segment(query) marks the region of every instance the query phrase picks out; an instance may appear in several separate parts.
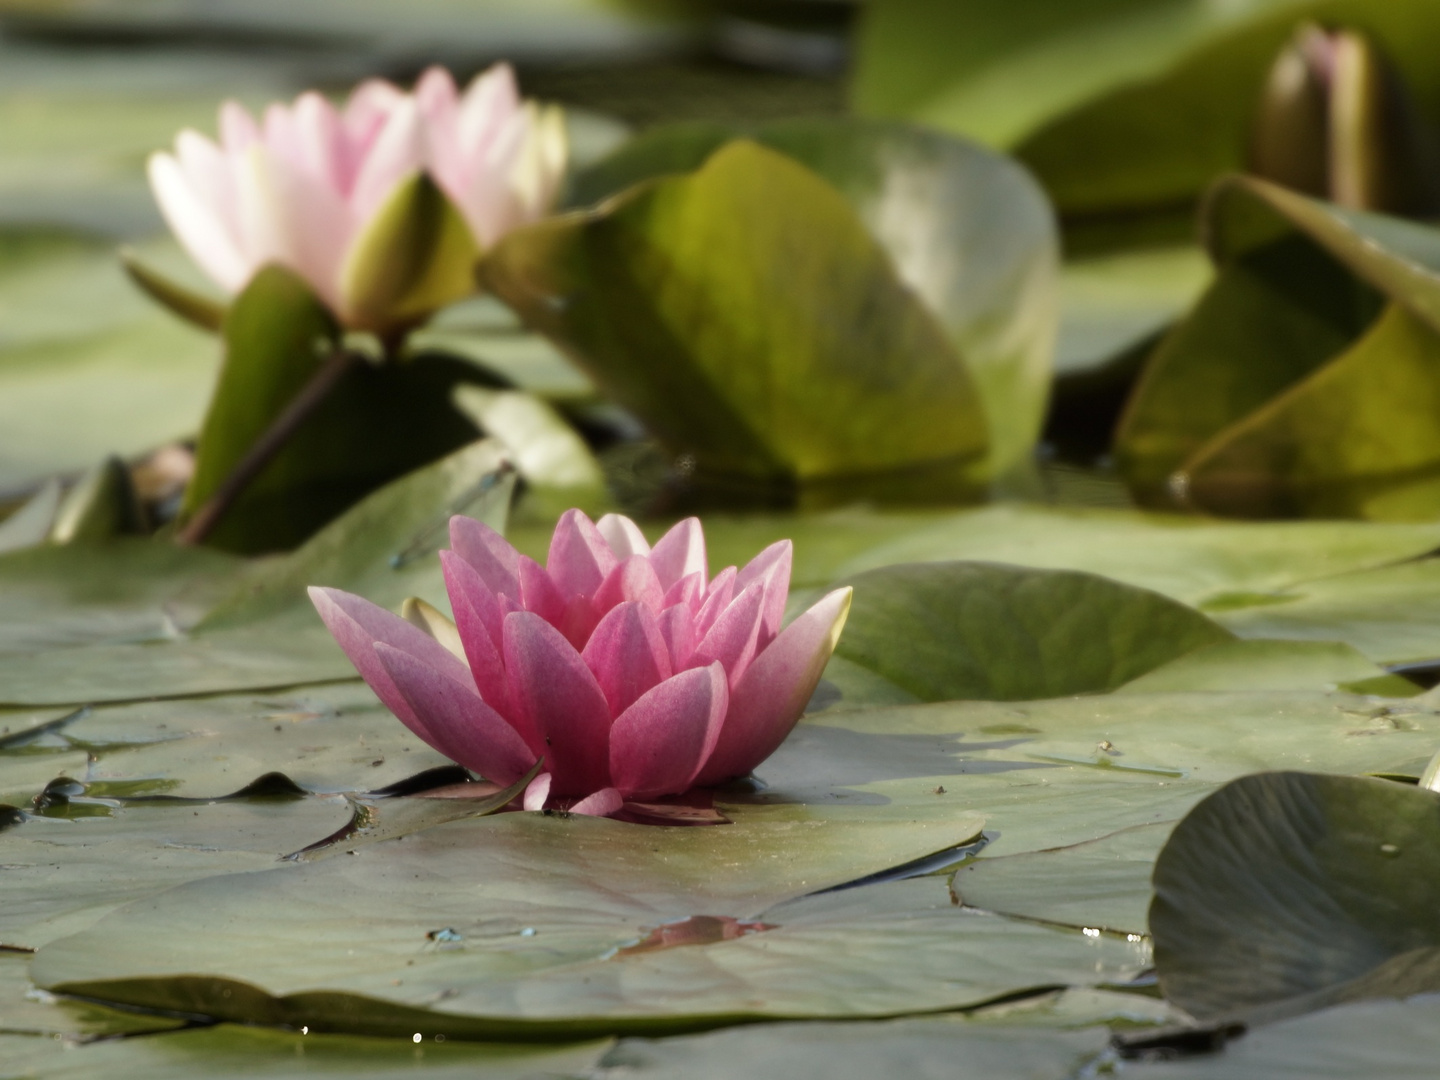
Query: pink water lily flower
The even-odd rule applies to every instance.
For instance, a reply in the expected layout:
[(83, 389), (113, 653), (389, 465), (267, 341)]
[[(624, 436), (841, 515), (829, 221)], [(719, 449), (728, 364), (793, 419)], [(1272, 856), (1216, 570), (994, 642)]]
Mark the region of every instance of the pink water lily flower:
[(339, 110), (315, 91), (302, 94), (291, 104), (271, 103), (259, 121), (234, 101), (220, 108), (218, 144), (191, 129), (180, 132), (173, 153), (152, 154), (148, 168), (151, 186), (168, 224), (196, 263), (227, 293), (239, 293), (261, 266), (277, 262), (301, 276), (347, 326), (381, 331), (392, 313), (378, 309), (373, 294), (377, 276), (396, 276), (383, 262), (416, 262), (414, 250), (393, 254), (395, 223), (384, 214), (402, 186), (422, 173), (432, 179), (463, 220), (462, 244), (451, 237), (434, 258), (448, 258), (455, 266), (414, 268), (423, 281), (424, 302), (437, 306), (469, 291), (472, 257), (513, 227), (540, 217), (553, 202), (566, 162), (566, 140), (560, 111), (521, 101), (511, 69), (501, 63), (475, 78), (462, 96), (446, 69), (429, 68), (410, 94), (381, 79), (362, 83)]
[(453, 651), (412, 623), (350, 593), (315, 587), (309, 593), (320, 615), (361, 676), (402, 722), (433, 748), (500, 785), (513, 784), (543, 757), (543, 770), (523, 795), (526, 810), (558, 805), (579, 813), (610, 815), (630, 800), (642, 802), (747, 775), (780, 745), (800, 717), (836, 644), (850, 607), (850, 588), (830, 592), (782, 630), (792, 559), (791, 541), (773, 543), (744, 567), (709, 575), (701, 524), (694, 517), (678, 523), (652, 548), (629, 518), (608, 514), (597, 523), (573, 509), (557, 523), (545, 568), (519, 553), (494, 530), (458, 515), (450, 521), (451, 549), (439, 553), (461, 647)]

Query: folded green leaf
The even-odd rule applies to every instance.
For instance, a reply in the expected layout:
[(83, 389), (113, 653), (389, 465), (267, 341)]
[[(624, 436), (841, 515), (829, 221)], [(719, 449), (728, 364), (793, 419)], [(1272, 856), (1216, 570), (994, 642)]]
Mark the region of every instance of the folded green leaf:
[[(450, 403), (453, 386), (471, 378), (471, 366), (453, 358), (428, 354), (400, 364), (357, 361), (224, 515), (208, 542), (241, 553), (293, 547), (370, 491), (479, 437), (479, 429)], [(224, 326), (225, 363), (198, 441), (195, 476), (186, 493), (182, 514), (192, 514), (206, 501), (339, 346), (334, 318), (297, 277), (273, 265), (262, 270), (232, 305)]]
[(536, 327), (565, 347), (620, 403), (634, 412), (676, 453), (692, 455), (698, 471), (791, 491), (804, 483), (904, 471), (957, 473), (986, 453), (986, 426), (978, 392), (935, 318), (898, 278), (888, 257), (835, 189), (787, 157), (744, 140), (726, 145), (693, 175), (660, 180), (594, 212), (562, 218), (511, 233), (481, 263), (482, 280)]
[(1440, 86), (1432, 59), (1440, 39), (1440, 10), (1428, 0), (1264, 0), (1230, 5), (1199, 0), (1123, 0), (1106, 3), (1075, 3), (1070, 0), (892, 0), (869, 11), (861, 32), (853, 100), (865, 114), (911, 118), (1012, 151), (1036, 172), (1066, 218), (1145, 209), (1158, 214), (1192, 201), (1217, 174), (1244, 167), (1252, 128), (1271, 65), (1302, 19), (1358, 28), (1383, 45), (1414, 92), (1422, 115), (1440, 113)]
[(426, 173), (417, 173), (397, 186), (351, 249), (342, 272), (341, 287), (344, 305), (357, 325), (368, 327), (384, 337), (417, 323), (443, 306), (473, 292), (473, 268), (479, 249), (461, 213)]
[(145, 264), (134, 251), (122, 248), (118, 254), (122, 267), (133, 282), (153, 299), (181, 318), (203, 329), (215, 332), (221, 330), (226, 312), (225, 305), (177, 283)]
[(985, 410), (992, 445), (977, 474), (984, 478), (999, 475), (1028, 459), (1042, 421), (1048, 394), (1056, 317), (1057, 242), (1051, 210), (1030, 175), (1015, 162), (972, 143), (912, 125), (875, 120), (820, 118), (774, 122), (751, 128), (707, 122), (667, 125), (645, 133), (578, 177), (571, 203), (584, 206), (646, 179), (699, 169), (710, 155), (731, 138), (744, 135), (803, 164), (837, 189), (893, 260), (900, 279), (915, 290), (938, 319), (974, 379)]
[(1116, 439), (1116, 457), (1131, 489), (1145, 502), (1251, 516), (1319, 515), (1423, 519), (1440, 507), (1440, 383), (1434, 374), (1440, 359), (1440, 231), (1385, 216), (1344, 210), (1258, 180), (1234, 178), (1217, 186), (1204, 218), (1218, 277), (1193, 311), (1155, 350), (1122, 418)]

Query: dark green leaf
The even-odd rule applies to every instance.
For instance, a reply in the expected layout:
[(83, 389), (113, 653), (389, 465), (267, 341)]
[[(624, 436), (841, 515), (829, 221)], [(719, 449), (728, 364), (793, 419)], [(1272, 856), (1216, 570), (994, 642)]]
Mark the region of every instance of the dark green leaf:
[(854, 602), (835, 655), (876, 675), (924, 701), (960, 699), (1023, 700), (1108, 691), (1195, 649), (1232, 639), (1232, 635), (1200, 613), (1157, 594), (1084, 573), (1030, 569), (999, 564), (942, 562), (896, 565), (841, 580), (855, 588)]
[(1433, 901), (1440, 872), (1440, 794), (1384, 780), (1285, 772), (1254, 775), (1235, 781), (1200, 803), (1176, 828), (1155, 866), (1155, 899), (1149, 914), (1160, 980), (1167, 997), (1200, 1019), (1246, 1014), (1276, 1015), (1364, 997), (1398, 997), (1440, 988), (1440, 916)]
[(226, 312), (225, 305), (200, 294), (172, 280), (146, 264), (137, 253), (127, 248), (120, 251), (119, 257), (124, 270), (133, 282), (153, 299), (180, 317), (205, 330), (217, 332), (223, 328)]
[[(357, 362), (229, 509), (209, 538), (215, 546), (248, 553), (293, 547), (370, 491), (475, 439), (480, 432), (449, 400), (454, 386), (471, 378), (469, 364), (442, 356), (419, 356), (402, 364)], [(196, 476), (187, 490), (183, 512), (191, 515), (211, 497), (252, 446), (302, 390), (338, 346), (336, 326), (331, 316), (297, 277), (273, 265), (261, 271), (230, 308), (225, 323), (226, 360), (197, 447)]]

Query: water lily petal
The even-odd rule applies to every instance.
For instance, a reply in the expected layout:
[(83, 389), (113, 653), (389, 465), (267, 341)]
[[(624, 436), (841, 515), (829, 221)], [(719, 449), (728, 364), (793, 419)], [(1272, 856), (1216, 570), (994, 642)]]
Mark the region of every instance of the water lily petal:
[(682, 604), (689, 608), (692, 614), (698, 610), (704, 600), (706, 585), (703, 573), (695, 572), (684, 577), (672, 585), (666, 592), (662, 607), (668, 608), (677, 604)]
[(238, 155), (260, 139), (259, 128), (251, 114), (240, 104), (232, 100), (227, 100), (220, 106), (219, 121), (220, 145), (226, 154), (232, 157)]
[(594, 593), (594, 602), (597, 610), (603, 614), (622, 601), (637, 601), (645, 604), (653, 612), (658, 613), (665, 605), (666, 595), (649, 560), (643, 554), (633, 554), (624, 558), (606, 577)]
[(149, 158), (147, 170), (150, 184), (163, 216), (183, 247), (208, 276), (229, 293), (238, 292), (244, 285), (254, 268), (214, 207), (196, 191), (175, 157), (166, 153), (155, 153)]
[(617, 558), (623, 560), (632, 555), (648, 555), (651, 550), (649, 543), (634, 521), (623, 515), (610, 513), (601, 517), (596, 523), (597, 530), (601, 533)]
[(622, 808), (624, 800), (619, 791), (611, 786), (593, 793), (570, 806), (568, 813), (580, 815), (602, 817), (610, 816)]
[(662, 586), (666, 590), (687, 575), (698, 572), (704, 577), (708, 577), (705, 543), (701, 524), (698, 518), (691, 517), (678, 522), (654, 545), (650, 558)]
[(553, 625), (559, 625), (564, 621), (567, 609), (567, 602), (548, 573), (531, 558), (521, 555), (518, 564), (521, 597), (520, 601), (523, 608), (541, 615), (545, 620)]
[(709, 785), (749, 773), (784, 741), (802, 713), (823, 672), (848, 615), (853, 590), (848, 587), (831, 592), (787, 626), (767, 648), (758, 655), (732, 693), (730, 706), (715, 749), (696, 779), (696, 784)]
[(359, 220), (368, 220), (380, 208), (399, 182), (422, 169), (424, 162), (423, 134), (419, 112), (413, 99), (407, 96), (400, 99), (386, 118), (358, 171), (350, 197), (351, 204)]
[(694, 650), (697, 637), (694, 622), (694, 615), (687, 606), (681, 604), (665, 609), (658, 620), (659, 628), (669, 650), (673, 671), (684, 670)]
[(616, 606), (601, 620), (582, 652), (582, 657), (595, 677), (604, 695), (612, 717), (619, 715), (650, 689), (671, 676), (673, 670), (669, 650), (653, 614), (644, 604), (631, 601)]
[(731, 689), (738, 684), (756, 653), (766, 597), (765, 582), (757, 581), (743, 592), (721, 613), (696, 647), (692, 656), (687, 662), (687, 666), (692, 667), (718, 661), (724, 666)]
[(582, 511), (571, 509), (561, 516), (553, 535), (546, 563), (546, 570), (566, 600), (575, 595), (592, 596), (619, 561), (596, 527)]
[(573, 795), (608, 786), (608, 738), (610, 714), (603, 692), (584, 660), (558, 630), (532, 611), (518, 611), (505, 616), (503, 660), (511, 683), (511, 698), (517, 719), (533, 728), (544, 741), (547, 767), (553, 776), (556, 794)]
[(768, 546), (737, 573), (736, 590), (744, 590), (757, 580), (765, 582), (766, 594), (758, 647), (763, 648), (779, 633), (790, 583), (793, 559), (793, 542), (785, 539)]
[(423, 718), (432, 746), (460, 764), (503, 786), (523, 776), (535, 762), (536, 755), (521, 736), (470, 687), (453, 679), (408, 652), (380, 642), (373, 647), (378, 660), (415, 714)]
[(480, 521), (457, 514), (449, 520), (449, 533), (452, 549), (475, 569), (488, 587), (497, 596), (509, 596), (519, 602), (521, 596), (519, 573), (520, 554), (502, 535)]
[(465, 664), (432, 638), (402, 618), (358, 596), (330, 588), (311, 587), (307, 592), (322, 619), (359, 674), (388, 708), (415, 733), (433, 745), (433, 737), (424, 719), (413, 710), (376, 657), (373, 646), (379, 641), (410, 653), (451, 678), (462, 683), (471, 677)]
[(721, 571), (710, 584), (700, 608), (696, 614), (696, 623), (697, 633), (703, 636), (714, 624), (721, 614), (731, 603), (734, 598), (737, 574), (736, 567), (730, 566)]
[(522, 799), (522, 806), (525, 811), (535, 812), (543, 810), (548, 800), (552, 781), (551, 774), (547, 772), (542, 772), (535, 777), (527, 787)]
[(725, 671), (719, 662), (685, 671), (652, 688), (616, 719), (610, 735), (610, 770), (615, 786), (628, 797), (646, 798), (686, 791), (717, 744), (729, 699)]
[[(500, 604), (471, 565), (452, 551), (440, 551), (440, 558), (457, 630), (478, 692), (485, 701), (507, 718), (513, 718), (514, 712), (509, 701), (508, 682), (501, 657), (504, 612)], [(517, 724), (529, 743), (538, 749), (539, 743), (534, 733)]]

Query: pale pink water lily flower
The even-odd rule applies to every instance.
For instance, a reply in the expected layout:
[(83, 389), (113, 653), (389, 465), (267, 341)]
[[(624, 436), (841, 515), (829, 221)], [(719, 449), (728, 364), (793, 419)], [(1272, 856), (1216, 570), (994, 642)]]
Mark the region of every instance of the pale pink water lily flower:
[[(380, 79), (360, 84), (339, 110), (317, 92), (302, 93), (292, 104), (272, 103), (258, 120), (233, 100), (220, 109), (218, 143), (191, 129), (180, 132), (173, 153), (155, 152), (147, 164), (151, 186), (167, 223), (192, 258), (226, 293), (239, 293), (261, 266), (278, 262), (303, 278), (345, 325), (369, 329), (378, 316), (355, 297), (366, 236), (402, 183), (424, 172), (459, 211), (477, 251), (491, 245), (508, 230), (544, 215), (555, 197), (568, 157), (560, 110), (521, 101), (511, 67), (500, 63), (475, 78), (461, 95), (448, 71), (432, 66), (409, 94)], [(469, 266), (454, 276), (458, 288), (468, 288)]]
[(498, 785), (514, 784), (542, 757), (543, 769), (523, 794), (524, 809), (565, 808), (575, 813), (610, 815), (631, 800), (642, 802), (745, 776), (778, 748), (799, 719), (836, 644), (850, 607), (851, 589), (832, 591), (782, 629), (793, 554), (790, 540), (774, 543), (745, 566), (710, 575), (699, 519), (682, 520), (651, 548), (633, 521), (612, 513), (595, 522), (573, 509), (558, 521), (545, 567), (517, 552), (502, 536), (478, 521), (457, 516), (449, 523), (452, 548), (439, 553), (463, 656), (402, 618), (350, 593), (320, 587), (309, 592), (320, 615), (361, 676), (402, 722), (433, 748)]

